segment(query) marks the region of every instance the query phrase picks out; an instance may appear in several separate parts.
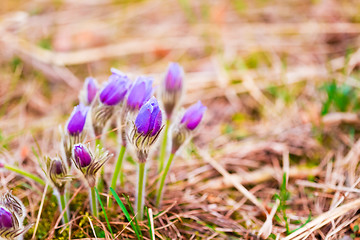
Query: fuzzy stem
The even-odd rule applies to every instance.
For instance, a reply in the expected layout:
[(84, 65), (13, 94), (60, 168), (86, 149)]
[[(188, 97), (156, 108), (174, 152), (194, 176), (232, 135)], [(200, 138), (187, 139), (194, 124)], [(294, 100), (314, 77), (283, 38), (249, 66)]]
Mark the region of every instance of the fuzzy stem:
[[(103, 192), (104, 186), (104, 176), (105, 170), (104, 172), (104, 167), (101, 167), (99, 180), (98, 181), (97, 187), (99, 192)], [(101, 138), (96, 138), (95, 143), (95, 148), (99, 146), (100, 150), (102, 149), (102, 145)]]
[[(65, 208), (66, 208), (66, 202), (65, 198), (66, 194), (64, 193), (65, 194), (60, 194), (59, 200), (60, 198), (60, 204), (59, 202), (61, 210), (62, 211), (63, 211), (65, 212), (64, 213), (63, 216), (63, 220), (64, 224), (67, 224), (69, 221), (68, 210), (66, 209)], [(64, 210), (64, 208), (65, 210), (65, 211)]]
[(163, 140), (161, 146), (159, 160), (159, 168), (158, 170), (160, 174), (163, 169), (164, 165), (164, 163), (166, 155), (167, 146), (168, 132), (170, 124), (170, 120), (168, 119), (166, 122), (164, 133)]
[[(121, 146), (118, 158), (116, 164), (112, 179), (111, 186), (111, 188), (116, 189), (116, 185), (119, 174), (122, 170), (122, 164), (126, 149), (126, 146), (122, 145)], [(112, 201), (110, 197), (109, 203), (109, 207), (112, 206)]]
[(23, 170), (17, 167), (6, 164), (5, 163), (3, 167), (8, 170), (11, 171), (18, 173), (18, 174), (31, 179), (40, 184), (45, 186), (45, 181), (39, 177)]
[(145, 173), (145, 162), (141, 162), (139, 163), (138, 164), (138, 184), (137, 188), (136, 205), (137, 219), (141, 221), (143, 219), (143, 215), (144, 201), (145, 195), (144, 191), (145, 187), (145, 178), (146, 180)]
[(98, 204), (96, 196), (95, 187), (91, 187), (90, 190), (91, 207), (92, 213), (95, 217), (98, 217), (98, 209), (97, 202)]
[(164, 188), (166, 178), (168, 173), (173, 159), (175, 155), (174, 153), (171, 153), (168, 160), (165, 168), (163, 172), (162, 173), (159, 186), (157, 190), (157, 192), (156, 197), (157, 195), (156, 202), (156, 206), (159, 207), (162, 199), (163, 188)]

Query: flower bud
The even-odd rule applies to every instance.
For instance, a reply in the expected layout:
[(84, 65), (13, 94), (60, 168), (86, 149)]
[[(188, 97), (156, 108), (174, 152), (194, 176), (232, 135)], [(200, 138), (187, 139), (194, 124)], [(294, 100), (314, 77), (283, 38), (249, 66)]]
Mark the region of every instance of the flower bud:
[(179, 64), (175, 63), (170, 63), (165, 77), (165, 89), (168, 91), (181, 91), (181, 90), (183, 86), (183, 70), (181, 66)]
[(134, 127), (130, 135), (130, 139), (132, 143), (136, 148), (139, 161), (142, 162), (146, 161), (148, 154), (150, 146), (155, 142), (159, 135), (162, 129), (162, 114), (157, 101), (155, 97), (151, 97), (149, 101), (142, 106), (135, 120)]
[(68, 133), (72, 136), (79, 135), (83, 130), (85, 125), (87, 114), (89, 110), (89, 107), (85, 106), (81, 103), (75, 107), (69, 119), (67, 126)]
[(9, 211), (2, 207), (0, 207), (0, 231), (7, 228), (12, 228), (13, 226), (13, 217), (11, 213)]
[(165, 76), (161, 94), (162, 98), (162, 100), (167, 118), (170, 119), (174, 110), (179, 104), (182, 96), (183, 90), (183, 70), (181, 66), (179, 64), (175, 63), (170, 63), (167, 72)]
[(87, 104), (90, 105), (94, 99), (96, 95), (98, 90), (97, 83), (95, 79), (91, 77), (87, 77), (89, 78), (86, 78), (85, 82), (86, 96)]
[(185, 112), (179, 124), (175, 125), (171, 136), (172, 140), (171, 151), (172, 154), (175, 154), (179, 149), (191, 136), (194, 129), (198, 126), (202, 119), (204, 113), (206, 109), (206, 107), (202, 105), (200, 101), (197, 102), (197, 103), (189, 107)]
[(79, 145), (75, 145), (74, 150), (74, 158), (78, 166), (82, 167), (83, 168), (89, 166), (91, 162), (91, 157), (89, 153), (85, 147), (83, 146), (85, 145), (77, 144)]
[(113, 106), (116, 105), (121, 102), (124, 98), (130, 86), (130, 82), (129, 78), (125, 75), (124, 74), (120, 74), (119, 72), (112, 69), (112, 74), (109, 78), (109, 80), (103, 89), (101, 90), (100, 95), (100, 101), (104, 104), (109, 106)]
[(68, 175), (67, 167), (66, 165), (61, 158), (54, 158), (46, 157), (46, 174), (48, 178), (56, 189), (61, 193), (65, 192), (65, 187), (66, 183), (71, 179)]
[(182, 119), (181, 120), (181, 124), (184, 124), (188, 130), (193, 130), (198, 126), (201, 121), (206, 108), (204, 105), (202, 105), (201, 101), (198, 101), (197, 103), (189, 107), (186, 111)]
[(32, 227), (32, 223), (26, 226), (23, 226), (23, 221), (25, 217), (26, 210), (22, 202), (17, 198), (13, 196), (10, 192), (6, 192), (4, 195), (0, 196), (0, 239), (18, 239), (19, 236), (22, 235)]
[(143, 135), (149, 135), (153, 136), (157, 134), (159, 131), (161, 127), (162, 121), (162, 114), (157, 101), (155, 97), (153, 97), (140, 109), (139, 113), (136, 118), (135, 123), (138, 133), (142, 134)]
[(7, 191), (0, 199), (0, 204), (7, 208), (10, 211), (14, 213), (22, 220), (23, 220), (26, 214), (26, 210), (21, 200), (16, 197), (12, 195), (11, 191)]
[(76, 144), (73, 149), (73, 157), (72, 159), (76, 167), (82, 172), (90, 187), (94, 187), (96, 184), (96, 179), (97, 181), (96, 175), (97, 173), (105, 163), (107, 161), (113, 156), (98, 146), (94, 152), (91, 151), (87, 145), (81, 144)]
[(127, 108), (133, 111), (135, 110), (139, 110), (142, 106), (142, 105), (148, 101), (153, 93), (153, 87), (152, 89), (153, 79), (148, 77), (141, 76), (136, 79), (136, 80), (129, 91), (129, 94), (127, 98)]

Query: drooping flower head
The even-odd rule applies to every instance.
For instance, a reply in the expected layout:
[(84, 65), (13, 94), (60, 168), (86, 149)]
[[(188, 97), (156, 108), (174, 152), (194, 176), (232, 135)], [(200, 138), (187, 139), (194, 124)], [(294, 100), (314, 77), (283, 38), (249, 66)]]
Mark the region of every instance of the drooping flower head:
[(46, 169), (45, 171), (46, 175), (54, 187), (58, 190), (61, 195), (65, 192), (65, 187), (67, 183), (71, 178), (68, 174), (67, 166), (66, 165), (62, 158), (58, 157), (53, 158), (47, 157), (45, 158), (46, 162)]
[(89, 111), (89, 107), (85, 106), (81, 103), (75, 107), (70, 117), (67, 125), (67, 129), (68, 133), (72, 136), (79, 135), (84, 129), (85, 124), (88, 111)]
[(198, 101), (198, 102), (191, 106), (186, 110), (179, 123), (173, 130), (172, 133), (172, 142), (171, 153), (175, 154), (179, 149), (192, 134), (193, 131), (197, 128), (201, 121), (206, 110), (206, 106), (202, 105), (201, 101)]
[(139, 112), (135, 120), (134, 127), (131, 134), (130, 133), (130, 138), (132, 143), (136, 148), (138, 156), (140, 162), (146, 161), (149, 149), (151, 145), (155, 142), (159, 135), (162, 129), (162, 113), (160, 109), (159, 105), (155, 97), (153, 97), (141, 107)]
[(97, 178), (96, 177), (97, 173), (101, 168), (113, 155), (98, 146), (96, 147), (95, 152), (92, 152), (89, 147), (83, 144), (76, 144), (73, 149), (73, 155), (72, 159), (76, 167), (82, 172), (90, 187), (95, 187)]
[(184, 124), (187, 128), (189, 130), (193, 130), (198, 126), (201, 121), (206, 110), (206, 106), (202, 105), (201, 101), (198, 101), (198, 102), (189, 107), (186, 111), (184, 115), (181, 120), (181, 124)]
[[(15, 239), (29, 230), (32, 226), (32, 223), (24, 227), (23, 225), (23, 221), (25, 217), (25, 213), (26, 211), (24, 206), (20, 200), (12, 195), (9, 191), (0, 197), (0, 238), (9, 239)], [(18, 209), (19, 206), (22, 209)]]
[(104, 104), (109, 106), (113, 106), (119, 104), (124, 98), (130, 86), (130, 81), (128, 77), (124, 74), (123, 74), (116, 70), (112, 69), (112, 74), (109, 78), (109, 80), (101, 91), (100, 94), (100, 101)]
[(127, 108), (133, 111), (135, 110), (139, 110), (142, 106), (145, 103), (149, 100), (153, 93), (153, 87), (152, 89), (153, 79), (149, 77), (139, 76), (136, 80), (129, 91), (129, 94), (127, 98)]
[(168, 119), (170, 119), (176, 107), (180, 105), (181, 98), (183, 94), (184, 76), (182, 67), (179, 64), (175, 63), (170, 63), (166, 74), (163, 83), (161, 95), (164, 106), (165, 112)]

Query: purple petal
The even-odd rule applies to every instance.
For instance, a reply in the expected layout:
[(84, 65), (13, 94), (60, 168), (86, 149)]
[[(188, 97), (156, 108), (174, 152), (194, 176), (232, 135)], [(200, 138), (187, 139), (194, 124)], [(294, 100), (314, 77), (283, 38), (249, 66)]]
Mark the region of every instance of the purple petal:
[(12, 214), (4, 208), (0, 207), (0, 230), (6, 228), (11, 228), (13, 227)]
[(69, 131), (70, 135), (76, 135), (82, 132), (83, 131), (86, 120), (87, 112), (88, 114), (89, 107), (84, 106), (81, 102), (80, 104), (75, 107), (70, 117), (69, 121), (67, 125), (68, 133)]

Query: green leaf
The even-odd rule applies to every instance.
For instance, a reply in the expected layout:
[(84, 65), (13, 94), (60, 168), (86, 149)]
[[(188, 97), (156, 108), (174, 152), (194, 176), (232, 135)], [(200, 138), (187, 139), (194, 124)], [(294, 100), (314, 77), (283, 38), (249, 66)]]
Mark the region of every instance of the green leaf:
[[(138, 240), (142, 239), (142, 236), (141, 238), (137, 226), (136, 228), (130, 216), (130, 215), (125, 206), (122, 202), (117, 194), (114, 189), (110, 187), (110, 190), (116, 201), (125, 215), (125, 216), (130, 223), (131, 226), (135, 232), (136, 235)], [(135, 219), (136, 221), (136, 218)]]
[(105, 210), (99, 194), (97, 189), (95, 186), (95, 189), (96, 195), (99, 201), (101, 207), (104, 214), (104, 216), (106, 220), (108, 228), (113, 238), (114, 238), (113, 232), (110, 224)]

